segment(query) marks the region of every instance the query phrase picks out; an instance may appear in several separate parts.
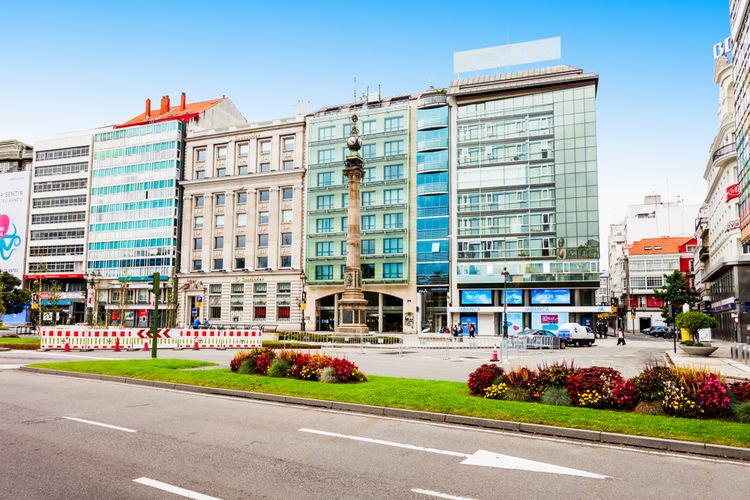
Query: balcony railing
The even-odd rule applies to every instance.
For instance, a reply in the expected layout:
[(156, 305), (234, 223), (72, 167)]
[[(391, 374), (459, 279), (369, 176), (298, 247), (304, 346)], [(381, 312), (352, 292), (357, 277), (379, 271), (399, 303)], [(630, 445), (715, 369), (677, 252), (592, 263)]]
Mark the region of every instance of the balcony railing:
[(417, 163), (417, 172), (440, 171), (447, 171), (449, 167), (448, 160), (440, 160), (438, 161), (432, 161)]
[(417, 141), (417, 150), (422, 151), (443, 148), (448, 148), (448, 137), (441, 137), (439, 138), (429, 139)]
[(731, 143), (723, 146), (715, 150), (712, 157), (713, 161), (715, 161), (719, 158), (726, 155), (733, 153), (736, 149), (735, 143)]
[(448, 126), (448, 119), (447, 115), (442, 117), (434, 117), (418, 119), (417, 122), (417, 128), (421, 130), (422, 129), (439, 128)]
[(421, 194), (442, 193), (448, 192), (448, 182), (433, 182), (431, 183), (422, 184), (417, 186), (417, 193), (421, 195)]
[(420, 108), (433, 107), (447, 104), (447, 95), (443, 93), (441, 94), (436, 94), (419, 97), (417, 105)]

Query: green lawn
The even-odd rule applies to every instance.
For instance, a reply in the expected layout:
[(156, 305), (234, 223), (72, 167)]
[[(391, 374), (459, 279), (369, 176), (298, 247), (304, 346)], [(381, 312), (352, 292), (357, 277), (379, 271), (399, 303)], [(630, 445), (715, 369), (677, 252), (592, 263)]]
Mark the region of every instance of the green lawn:
[(94, 361), (43, 363), (30, 365), (35, 367), (78, 372), (104, 374), (195, 385), (225, 388), (408, 409), (595, 430), (744, 447), (750, 447), (750, 425), (718, 420), (699, 420), (637, 414), (633, 413), (493, 400), (469, 396), (466, 383), (374, 376), (369, 376), (370, 382), (359, 384), (330, 384), (232, 373), (228, 368), (209, 370), (188, 371), (184, 369), (213, 365), (209, 362), (186, 360), (160, 359), (154, 360)]
[(26, 349), (31, 350), (40, 348), (40, 339), (35, 337), (0, 337), (0, 347), (4, 347), (14, 349)]

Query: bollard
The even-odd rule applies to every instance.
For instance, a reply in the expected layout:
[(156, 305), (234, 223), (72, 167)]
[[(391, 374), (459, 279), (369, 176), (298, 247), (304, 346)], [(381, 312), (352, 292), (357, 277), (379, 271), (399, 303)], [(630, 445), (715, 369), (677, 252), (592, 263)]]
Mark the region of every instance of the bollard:
[(64, 351), (66, 352), (70, 352), (70, 346), (68, 342), (66, 342), (64, 346)]
[(144, 341), (144, 345), (143, 349), (144, 351), (148, 351), (149, 349), (149, 345), (147, 340), (145, 343)]
[(196, 338), (193, 348), (194, 350), (198, 350), (200, 349), (198, 340)]

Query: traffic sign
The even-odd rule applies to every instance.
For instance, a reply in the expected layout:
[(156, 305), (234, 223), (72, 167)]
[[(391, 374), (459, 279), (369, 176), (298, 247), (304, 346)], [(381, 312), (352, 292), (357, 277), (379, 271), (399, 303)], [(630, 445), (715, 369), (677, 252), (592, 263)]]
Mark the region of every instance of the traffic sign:
[(195, 307), (191, 309), (192, 316), (197, 316), (198, 314), (198, 309)]
[(203, 297), (201, 296), (197, 296), (196, 299), (196, 303), (202, 303), (203, 301)]

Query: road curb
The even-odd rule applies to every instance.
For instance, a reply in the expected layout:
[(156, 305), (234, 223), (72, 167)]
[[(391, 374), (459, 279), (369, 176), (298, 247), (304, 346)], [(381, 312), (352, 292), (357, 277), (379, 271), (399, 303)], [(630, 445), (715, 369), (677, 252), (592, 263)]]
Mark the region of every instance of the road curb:
[(370, 415), (381, 415), (413, 420), (446, 423), (529, 434), (549, 436), (591, 442), (713, 457), (750, 461), (750, 448), (744, 448), (697, 442), (675, 440), (538, 424), (499, 420), (459, 415), (447, 414), (315, 399), (220, 388), (138, 379), (114, 376), (63, 371), (22, 366), (21, 371), (50, 375), (99, 380), (213, 395), (217, 395), (337, 410)]

